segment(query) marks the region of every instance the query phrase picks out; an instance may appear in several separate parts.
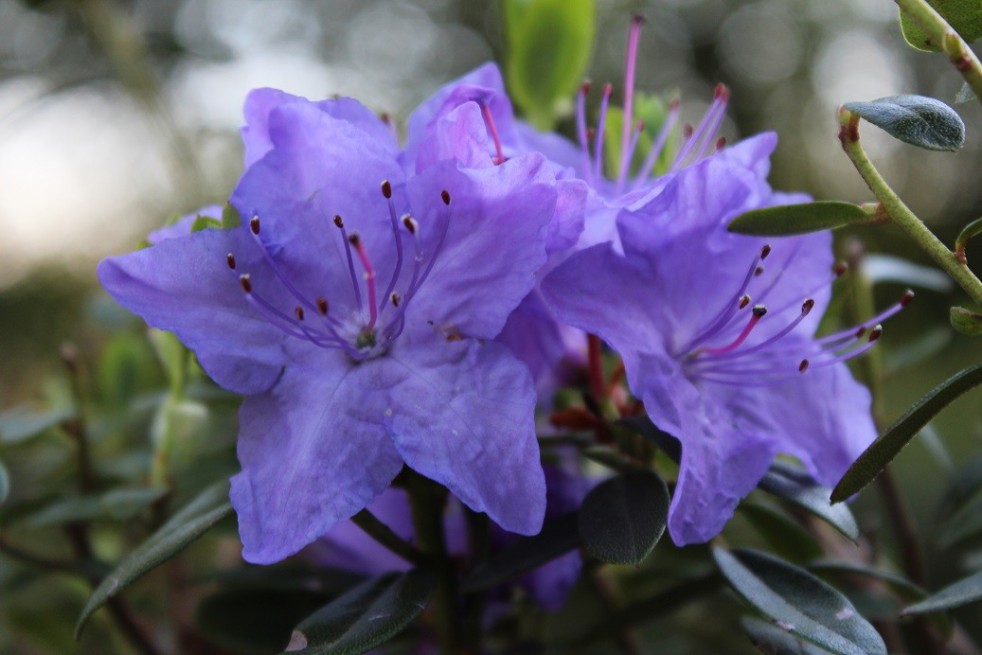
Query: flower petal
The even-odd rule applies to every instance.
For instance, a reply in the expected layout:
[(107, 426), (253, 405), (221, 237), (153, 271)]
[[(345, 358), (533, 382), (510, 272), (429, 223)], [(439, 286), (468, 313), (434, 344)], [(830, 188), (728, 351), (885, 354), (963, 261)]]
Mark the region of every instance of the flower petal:
[(142, 317), (153, 327), (174, 332), (186, 346), (195, 351), (202, 366), (211, 377), (223, 387), (239, 393), (257, 393), (267, 390), (279, 376), (288, 356), (282, 346), (282, 333), (248, 305), (235, 274), (227, 268), (227, 255), (234, 252), (240, 270), (259, 270), (265, 264), (244, 229), (230, 230), (205, 230), (177, 238), (166, 239), (155, 246), (125, 255), (105, 259), (98, 266), (98, 276), (104, 288), (123, 306)]
[(445, 341), (433, 332), (428, 340), (418, 334), (409, 344), (402, 340), (386, 359), (386, 377), (391, 380), (390, 406), (386, 411), (386, 428), (407, 465), (449, 488), (462, 502), (475, 511), (485, 512), (504, 529), (522, 534), (535, 534), (540, 530), (546, 506), (546, 490), (534, 425), (535, 392), (528, 372), (501, 344), (466, 341)]
[(348, 365), (340, 356), (333, 367), (322, 361), (316, 371), (288, 369), (276, 386), (267, 393), (247, 398), (241, 407), (238, 457), (243, 470), (232, 478), (231, 499), (239, 517), (239, 530), (243, 545), (243, 558), (254, 563), (272, 563), (287, 557), (327, 533), (336, 524), (360, 511), (388, 486), (403, 464), (380, 422), (386, 399), (374, 391), (372, 367)]

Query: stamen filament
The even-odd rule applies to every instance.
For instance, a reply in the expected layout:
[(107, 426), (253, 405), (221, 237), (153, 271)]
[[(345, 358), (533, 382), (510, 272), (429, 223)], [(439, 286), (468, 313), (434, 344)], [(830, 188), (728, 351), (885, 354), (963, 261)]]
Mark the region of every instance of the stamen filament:
[(374, 269), (360, 238), (356, 233), (352, 233), (349, 238), (349, 241), (355, 250), (365, 271), (364, 276), (368, 293), (369, 315), (369, 321), (366, 328), (369, 331), (373, 330), (378, 317), (378, 313), (375, 278), (376, 278)]
[(618, 188), (622, 188), (625, 180), (628, 175), (633, 147), (629, 147), (632, 136), (633, 120), (633, 104), (636, 64), (641, 26), (644, 22), (644, 18), (639, 14), (635, 14), (632, 19), (629, 32), (627, 53), (626, 57), (624, 99), (623, 106), (623, 121), (621, 145), (621, 158), (618, 179)]
[(729, 344), (715, 348), (706, 348), (700, 349), (699, 354), (719, 355), (733, 351), (743, 343), (760, 320), (767, 312), (766, 307), (762, 305), (756, 305), (753, 309), (752, 315), (744, 328), (738, 336)]
[(609, 83), (604, 85), (603, 90), (599, 116), (594, 138), (594, 166), (593, 171), (594, 179), (599, 181), (603, 178), (602, 158), (606, 126), (605, 124), (608, 107), (612, 92), (612, 87)]
[(502, 145), (494, 120), (489, 107), (482, 103), (481, 106), (481, 112), (488, 130), (492, 138), (495, 147), (496, 155), (493, 159), (494, 164), (502, 164), (505, 160)]
[(670, 104), (668, 113), (639, 173), (635, 178), (635, 184), (641, 184), (649, 177), (668, 139), (678, 120), (680, 113), (680, 103), (676, 100), (672, 100)]
[(335, 215), (334, 219), (334, 223), (340, 230), (345, 249), (350, 278), (352, 282), (353, 291), (358, 312), (362, 311), (362, 302), (360, 288), (354, 266), (349, 239), (341, 215)]

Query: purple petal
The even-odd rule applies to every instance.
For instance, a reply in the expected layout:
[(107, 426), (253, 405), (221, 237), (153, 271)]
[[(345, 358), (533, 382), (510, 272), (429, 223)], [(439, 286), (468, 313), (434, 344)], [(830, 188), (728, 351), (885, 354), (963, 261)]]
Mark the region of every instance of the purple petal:
[[(488, 168), (457, 170), (449, 163), (432, 167), (409, 182), (408, 192), (413, 208), (426, 208), (427, 212), (416, 215), (422, 234), (429, 226), (436, 227), (449, 216), (449, 229), (431, 275), (413, 300), (411, 317), (419, 324), (428, 320), (439, 326), (453, 326), (464, 335), (490, 339), (501, 331), (508, 316), (534, 286), (537, 272), (546, 261), (545, 230), (555, 211), (556, 191), (538, 156), (527, 156)], [(452, 200), (449, 208), (430, 202), (444, 189), (449, 190)]]
[[(228, 270), (227, 253), (234, 252), (241, 270), (262, 270), (265, 265), (245, 229), (231, 230), (205, 230), (179, 238), (168, 239), (155, 246), (129, 254), (105, 259), (99, 264), (98, 275), (103, 287), (123, 306), (142, 317), (153, 327), (174, 332), (186, 346), (195, 351), (202, 366), (211, 377), (223, 387), (239, 393), (258, 393), (266, 390), (275, 382), (288, 358), (282, 344), (282, 333), (253, 310), (246, 301), (235, 272)], [(267, 294), (275, 297), (276, 291), (264, 289)]]
[(385, 396), (375, 392), (374, 378), (379, 367), (370, 365), (351, 366), (343, 356), (330, 353), (308, 370), (289, 368), (275, 387), (267, 393), (247, 398), (241, 407), (238, 457), (243, 470), (232, 478), (231, 500), (238, 514), (244, 559), (254, 563), (272, 563), (287, 557), (327, 533), (336, 524), (360, 511), (387, 487), (402, 467), (402, 460), (379, 422), (385, 410)]
[(546, 505), (546, 490), (534, 425), (535, 392), (528, 371), (499, 344), (447, 341), (433, 333), (419, 336), (409, 343), (404, 337), (385, 360), (384, 384), (392, 388), (391, 405), (386, 411), (386, 428), (409, 467), (448, 487), (455, 496), (474, 511), (485, 512), (504, 529), (522, 534), (536, 534), (541, 527)]

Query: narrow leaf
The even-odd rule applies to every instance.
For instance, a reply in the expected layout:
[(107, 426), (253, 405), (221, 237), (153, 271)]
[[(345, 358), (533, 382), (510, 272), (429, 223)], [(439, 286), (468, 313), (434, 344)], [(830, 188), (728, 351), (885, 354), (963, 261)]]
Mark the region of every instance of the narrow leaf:
[(241, 217), (237, 209), (227, 201), (223, 207), (221, 219), (221, 224), (223, 228), (233, 228), (241, 226)]
[(982, 335), (982, 315), (959, 306), (954, 306), (950, 308), (950, 322), (953, 328), (960, 333), (970, 336), (978, 336)]
[(82, 611), (77, 624), (75, 632), (77, 638), (89, 617), (108, 600), (137, 579), (177, 554), (200, 537), (220, 520), (233, 512), (228, 499), (228, 483), (224, 481), (207, 489), (172, 517), (148, 539), (122, 560), (119, 564), (99, 585), (93, 592)]
[(856, 541), (859, 536), (859, 528), (851, 511), (846, 505), (832, 505), (829, 501), (830, 490), (814, 481), (807, 473), (798, 467), (782, 462), (775, 462), (759, 484), (759, 488), (793, 504), (824, 520), (851, 540)]
[(489, 561), (478, 566), (462, 583), (462, 589), (466, 594), (488, 589), (505, 581), (513, 579), (526, 572), (561, 556), (579, 546), (578, 516), (576, 512), (571, 512), (547, 521), (539, 534), (529, 537), (520, 539), (501, 550)]
[(845, 109), (860, 116), (899, 140), (925, 149), (953, 151), (962, 147), (965, 137), (965, 126), (958, 114), (947, 105), (937, 99), (915, 95), (900, 95), (877, 99), (871, 102), (851, 102), (844, 105)]
[(750, 616), (740, 618), (741, 626), (750, 638), (754, 645), (765, 655), (829, 655), (830, 652), (813, 644), (803, 641), (778, 625)]
[(605, 481), (593, 489), (584, 500), (579, 513), (579, 533), (586, 551), (603, 562), (617, 564), (636, 564), (641, 562), (652, 550), (664, 532), (666, 526), (670, 499), (665, 482), (650, 470), (635, 470)]
[(115, 489), (97, 496), (84, 496), (61, 499), (46, 506), (29, 518), (28, 524), (33, 527), (41, 527), (62, 524), (75, 521), (109, 520), (122, 521), (135, 517), (168, 493), (167, 489), (161, 486), (141, 489)]
[(841, 502), (859, 491), (875, 478), (899, 453), (928, 422), (950, 403), (969, 390), (982, 383), (982, 364), (959, 372), (933, 389), (913, 405), (875, 442), (853, 463), (832, 492), (831, 501), (835, 503)]
[(964, 540), (975, 536), (982, 531), (982, 493), (975, 493), (949, 517), (943, 522), (937, 534), (938, 545), (944, 548), (948, 548)]
[(907, 615), (943, 611), (953, 609), (982, 599), (982, 570), (947, 587), (919, 602), (904, 609), (902, 614)]
[[(970, 43), (982, 36), (982, 5), (976, 0), (928, 0), (928, 2), (965, 41)], [(933, 41), (921, 28), (917, 22), (901, 10), (900, 15), (900, 24), (903, 35), (908, 44), (919, 50), (937, 52), (941, 51), (941, 44)]]
[(838, 655), (887, 655), (886, 647), (876, 630), (861, 616), (846, 597), (806, 571), (765, 553), (748, 550), (727, 551), (717, 548), (712, 551), (720, 570), (737, 592), (759, 611), (776, 622), (782, 629)]
[(2, 460), (0, 460), (0, 506), (4, 503), (9, 494), (10, 488), (9, 474)]
[(834, 229), (848, 225), (869, 223), (876, 220), (873, 214), (852, 203), (837, 201), (821, 201), (817, 202), (770, 207), (749, 211), (738, 216), (729, 223), (728, 230), (735, 233), (765, 236), (777, 236), (801, 234), (828, 229)]
[(427, 605), (435, 589), (435, 576), (427, 570), (416, 569), (405, 574), (390, 574), (364, 582), (305, 619), (294, 631), (286, 652), (298, 655), (337, 655), (360, 654), (384, 643), (403, 630)]
[(946, 293), (955, 288), (951, 278), (941, 271), (932, 267), (920, 265), (899, 257), (876, 253), (871, 253), (865, 257), (862, 267), (863, 273), (874, 284), (890, 282)]
[(75, 411), (70, 407), (63, 407), (38, 411), (28, 407), (18, 407), (0, 413), (0, 443), (7, 445), (17, 444), (28, 440), (70, 419), (75, 415)]

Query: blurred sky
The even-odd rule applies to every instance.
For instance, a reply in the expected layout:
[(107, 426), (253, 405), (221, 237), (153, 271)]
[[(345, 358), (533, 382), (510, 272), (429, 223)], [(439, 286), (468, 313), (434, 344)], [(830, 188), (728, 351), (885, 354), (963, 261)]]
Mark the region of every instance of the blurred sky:
[[(314, 98), (343, 93), (400, 119), (434, 88), (503, 53), (497, 3), (468, 0), (135, 0), (127, 3), (104, 0), (0, 0), (0, 290), (15, 284), (40, 266), (64, 266), (72, 273), (91, 280), (95, 261), (107, 254), (131, 249), (146, 231), (172, 214), (225, 199), (239, 174), (241, 103), (249, 88), (269, 85)], [(686, 117), (695, 121), (712, 96), (712, 86), (719, 80), (733, 87), (733, 106), (723, 132), (729, 139), (766, 129), (778, 130), (782, 140), (775, 162), (775, 186), (805, 190), (820, 198), (870, 199), (837, 144), (834, 112), (839, 103), (901, 93), (933, 94), (951, 103), (961, 84), (957, 74), (940, 55), (918, 54), (906, 47), (896, 28), (896, 6), (889, 0), (659, 0), (651, 3), (601, 1), (592, 79), (621, 83), (628, 16), (639, 9), (649, 18), (642, 40), (637, 86), (648, 91), (680, 89)], [(969, 143), (961, 154), (927, 153), (897, 144), (867, 125), (862, 133), (883, 173), (925, 217), (954, 227), (982, 213), (982, 190), (977, 183), (978, 134), (982, 121), (977, 102), (958, 106), (969, 127)]]

